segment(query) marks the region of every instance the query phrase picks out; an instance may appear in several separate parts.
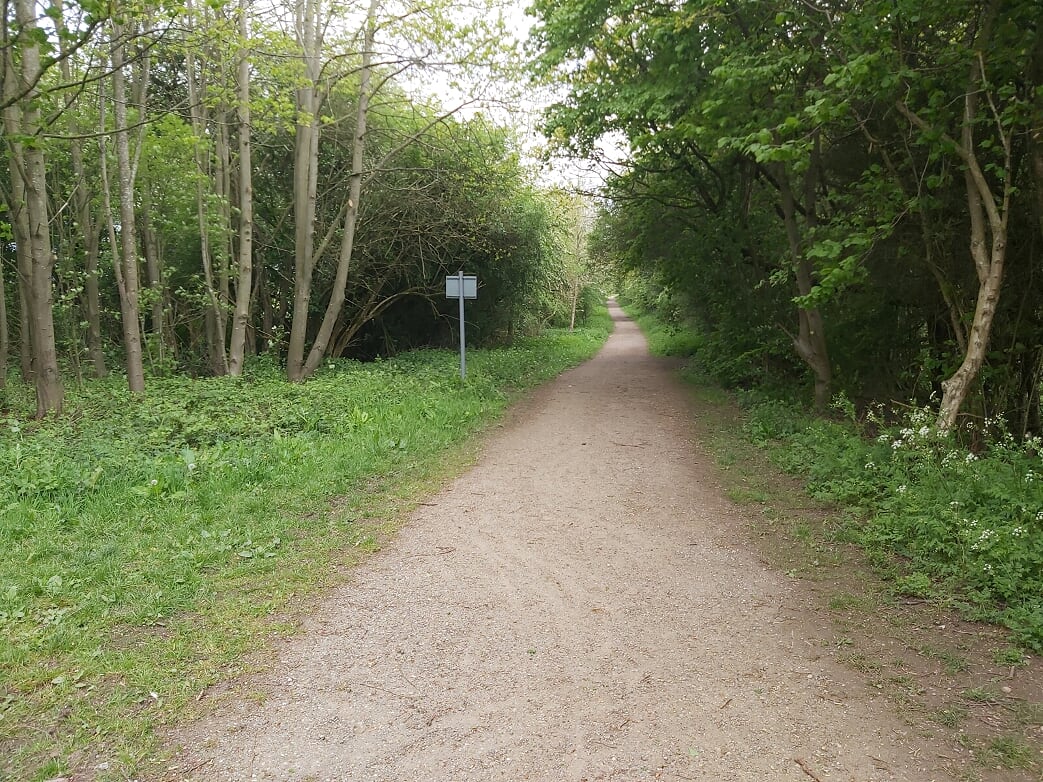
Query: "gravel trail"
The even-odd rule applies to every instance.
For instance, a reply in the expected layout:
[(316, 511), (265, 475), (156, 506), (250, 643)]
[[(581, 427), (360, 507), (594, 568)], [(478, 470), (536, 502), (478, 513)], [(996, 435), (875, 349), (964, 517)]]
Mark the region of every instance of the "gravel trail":
[(774, 782), (868, 782), (949, 780), (935, 751), (879, 699), (870, 699), (862, 678), (835, 664), (814, 640), (827, 620), (792, 607), (799, 584), (771, 571), (744, 546), (742, 512), (722, 497), (706, 455), (695, 442), (684, 392), (663, 362), (650, 357), (637, 327), (613, 305), (616, 330), (599, 356), (536, 392), (486, 444), (478, 464), (419, 509), (398, 535), (317, 608), (296, 637), (277, 643), (271, 668), (227, 699), (212, 716), (178, 730), (171, 779), (372, 782), (675, 780)]

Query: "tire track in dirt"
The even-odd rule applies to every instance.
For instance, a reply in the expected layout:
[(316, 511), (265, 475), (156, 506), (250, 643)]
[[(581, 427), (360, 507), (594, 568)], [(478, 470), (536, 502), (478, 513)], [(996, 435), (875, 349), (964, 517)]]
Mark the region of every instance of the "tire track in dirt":
[[(766, 568), (743, 544), (741, 513), (721, 496), (705, 456), (695, 445), (684, 393), (663, 363), (650, 357), (635, 325), (613, 306), (617, 329), (599, 356), (536, 392), (487, 443), (479, 463), (416, 512), (405, 529), (308, 617), (300, 634), (279, 644), (270, 670), (233, 689), (209, 717), (180, 729), (171, 741), (182, 748), (171, 765), (169, 779), (404, 782), (408, 780), (620, 780), (809, 781), (813, 774), (823, 781), (945, 780), (939, 746), (927, 745), (881, 701), (868, 699), (857, 675), (834, 664), (806, 636), (823, 636), (826, 620), (788, 608), (788, 598), (799, 586)], [(242, 692), (265, 693), (263, 704)]]

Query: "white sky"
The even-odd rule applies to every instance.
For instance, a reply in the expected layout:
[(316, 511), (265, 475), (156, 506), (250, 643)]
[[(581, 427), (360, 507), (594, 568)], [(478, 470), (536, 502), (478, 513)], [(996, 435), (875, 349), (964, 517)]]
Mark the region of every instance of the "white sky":
[[(595, 162), (557, 159), (546, 162), (539, 159), (546, 140), (539, 131), (543, 110), (559, 96), (551, 87), (537, 88), (528, 83), (493, 83), (486, 77), (445, 70), (417, 69), (403, 76), (402, 84), (417, 97), (434, 97), (448, 110), (471, 100), (476, 102), (461, 109), (460, 116), (469, 117), (480, 113), (495, 122), (515, 129), (518, 133), (526, 162), (538, 171), (538, 179), (545, 184), (576, 188), (585, 191), (597, 190), (607, 171)], [(505, 25), (518, 47), (522, 47), (535, 20), (524, 12), (529, 0), (504, 0), (501, 11)], [(620, 145), (608, 143), (605, 148), (611, 152), (607, 156), (618, 161), (626, 155)]]

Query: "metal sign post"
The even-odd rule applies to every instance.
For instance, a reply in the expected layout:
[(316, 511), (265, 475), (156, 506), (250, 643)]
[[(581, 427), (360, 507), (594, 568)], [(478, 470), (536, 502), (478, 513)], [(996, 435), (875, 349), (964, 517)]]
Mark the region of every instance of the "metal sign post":
[(446, 276), (446, 298), (458, 298), (459, 306), (460, 375), (462, 380), (466, 378), (465, 320), (465, 314), (464, 305), (465, 299), (477, 299), (477, 277), (473, 275), (465, 275), (461, 269), (457, 275)]

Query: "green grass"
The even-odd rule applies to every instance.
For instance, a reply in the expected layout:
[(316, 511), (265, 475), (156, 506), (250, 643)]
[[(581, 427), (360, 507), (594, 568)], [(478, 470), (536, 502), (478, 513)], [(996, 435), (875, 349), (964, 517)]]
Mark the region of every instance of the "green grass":
[(512, 396), (591, 356), (603, 342), (611, 323), (603, 312), (592, 327), (574, 333), (552, 332), (509, 349), (471, 351), (467, 382), (456, 377), (457, 359), (452, 352), (422, 351), (379, 363), (331, 362), (308, 384), (288, 385), (275, 370), (258, 369), (243, 379), (151, 380), (146, 396), (132, 399), (116, 379), (69, 390), (66, 417), (35, 424), (12, 416), (0, 421), (0, 763), (0, 779), (46, 779), (67, 773), (75, 762), (109, 764), (103, 778), (126, 779), (156, 751), (155, 728), (179, 717), (209, 684), (242, 671), (270, 635), (293, 629), (292, 611), (370, 549), (431, 484), (463, 464), (461, 444), (502, 412)]
[(662, 357), (691, 357), (701, 348), (702, 340), (694, 330), (683, 325), (664, 323), (651, 314), (641, 312), (630, 306), (623, 307), (628, 315), (635, 320), (646, 338), (650, 352), (654, 355)]

